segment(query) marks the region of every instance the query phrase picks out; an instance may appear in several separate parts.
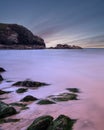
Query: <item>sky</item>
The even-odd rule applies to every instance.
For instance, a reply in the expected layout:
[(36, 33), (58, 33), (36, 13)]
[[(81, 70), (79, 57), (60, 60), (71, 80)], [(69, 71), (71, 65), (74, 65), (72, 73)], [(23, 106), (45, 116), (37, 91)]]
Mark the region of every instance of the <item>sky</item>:
[(61, 44), (78, 45), (82, 47), (92, 48), (96, 48), (96, 47), (100, 48), (104, 48), (104, 0), (0, 0), (0, 23), (14, 23), (22, 25), (26, 27), (33, 32), (34, 35), (38, 35), (44, 39), (47, 47), (52, 46), (56, 46), (56, 44)]

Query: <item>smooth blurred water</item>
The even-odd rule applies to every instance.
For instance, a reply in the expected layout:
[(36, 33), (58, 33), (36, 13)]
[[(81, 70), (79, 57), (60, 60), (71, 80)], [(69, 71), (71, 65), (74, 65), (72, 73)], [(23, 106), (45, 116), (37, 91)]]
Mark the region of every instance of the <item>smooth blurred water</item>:
[[(51, 105), (42, 107), (38, 107), (38, 110), (40, 110), (42, 114), (50, 114), (54, 116), (55, 117), (59, 115), (60, 114), (65, 114), (72, 117), (73, 118), (79, 119), (75, 125), (73, 130), (104, 130), (104, 101), (103, 103), (104, 95), (104, 49), (80, 49), (78, 50), (1, 50), (0, 53), (0, 66), (6, 69), (7, 70), (4, 74), (3, 72), (3, 76), (6, 80), (19, 81), (17, 80), (31, 79), (33, 80), (45, 82), (51, 84), (50, 86), (47, 86), (34, 91), (30, 90), (29, 92), (19, 96), (14, 93), (15, 98), (13, 98), (17, 101), (23, 97), (23, 96), (28, 94), (28, 93), (39, 98), (44, 98), (47, 96), (59, 93), (60, 92), (66, 91), (65, 88), (75, 87), (80, 89), (81, 93), (79, 95), (79, 99), (81, 100), (75, 101), (63, 102), (56, 105), (52, 107)], [(10, 84), (3, 82), (4, 83), (0, 85), (1, 88), (7, 89), (6, 87), (10, 86)], [(12, 86), (11, 90), (16, 90)], [(9, 102), (13, 100), (12, 98)], [(32, 112), (32, 107), (31, 110)]]

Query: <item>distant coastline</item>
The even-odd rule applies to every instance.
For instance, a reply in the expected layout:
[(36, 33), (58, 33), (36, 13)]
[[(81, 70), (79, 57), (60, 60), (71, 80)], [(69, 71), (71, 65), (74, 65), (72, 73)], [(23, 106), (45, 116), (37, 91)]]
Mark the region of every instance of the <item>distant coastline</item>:
[(35, 35), (29, 30), (25, 27), (20, 25), (14, 24), (8, 24), (0, 23), (0, 49), (3, 49), (1, 50), (6, 49), (6, 50), (9, 49), (16, 49), (20, 50), (24, 49), (22, 50), (29, 49), (82, 49), (82, 47), (73, 45), (72, 46), (67, 44), (57, 44), (56, 47), (51, 47), (47, 48), (45, 43), (43, 39), (40, 37)]

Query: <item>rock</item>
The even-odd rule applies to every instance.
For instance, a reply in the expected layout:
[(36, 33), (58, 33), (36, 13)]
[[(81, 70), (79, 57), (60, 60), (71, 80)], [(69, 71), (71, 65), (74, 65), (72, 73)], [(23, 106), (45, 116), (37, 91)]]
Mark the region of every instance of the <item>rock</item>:
[(7, 123), (15, 122), (19, 122), (21, 120), (19, 119), (14, 119), (8, 118), (10, 119), (0, 119), (0, 124)]
[(12, 86), (20, 86), (32, 88), (37, 88), (43, 86), (50, 85), (42, 82), (39, 82), (27, 80), (24, 81), (19, 81), (13, 84)]
[(1, 67), (0, 68), (0, 72), (5, 72), (5, 69)]
[(57, 44), (56, 47), (51, 47), (47, 49), (82, 49), (82, 47), (73, 45), (72, 46), (67, 44)]
[(43, 39), (37, 36), (33, 35), (33, 33), (29, 30), (23, 26), (15, 24), (8, 24), (0, 23), (0, 48), (3, 49), (42, 49), (46, 48), (45, 44)]
[(77, 100), (77, 95), (73, 93), (62, 93), (62, 94), (50, 96), (50, 98), (54, 101), (60, 102), (61, 101), (66, 101), (73, 100)]
[(75, 122), (75, 120), (73, 120), (68, 117), (64, 115), (60, 115), (57, 119), (52, 122), (54, 123), (51, 123), (51, 124), (47, 130), (72, 130), (73, 125)]
[(16, 103), (12, 103), (8, 105), (20, 107), (21, 109), (19, 110), (25, 110), (30, 108), (26, 106), (28, 105), (26, 104), (15, 102)]
[(37, 98), (30, 95), (29, 95), (25, 97), (21, 100), (19, 101), (24, 102), (34, 101), (39, 100)]
[(34, 120), (32, 124), (26, 129), (28, 130), (47, 130), (51, 123), (52, 123), (53, 117), (46, 115), (48, 116), (42, 116)]
[(37, 103), (37, 104), (42, 105), (54, 104), (56, 103), (47, 99), (43, 99), (38, 102)]
[(0, 90), (0, 95), (6, 94), (11, 92), (5, 92), (7, 91)]
[(15, 91), (18, 93), (23, 93), (27, 91), (29, 89), (25, 88), (20, 88)]
[(13, 106), (24, 107), (28, 104), (26, 104), (15, 102), (10, 104), (9, 105)]
[(5, 103), (0, 101), (0, 119), (6, 117), (13, 115), (17, 113), (15, 109), (15, 108), (12, 107)]
[(79, 93), (80, 92), (78, 88), (69, 88), (65, 89), (67, 90), (74, 93)]
[(3, 78), (0, 74), (0, 81), (3, 81)]

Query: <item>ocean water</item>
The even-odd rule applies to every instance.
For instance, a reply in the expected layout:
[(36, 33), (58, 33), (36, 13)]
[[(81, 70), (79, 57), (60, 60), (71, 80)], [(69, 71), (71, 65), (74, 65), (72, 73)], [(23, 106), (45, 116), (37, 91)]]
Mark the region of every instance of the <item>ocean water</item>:
[[(32, 119), (41, 115), (48, 114), (52, 115), (52, 116), (56, 117), (61, 114), (64, 114), (74, 119), (78, 119), (74, 126), (73, 130), (104, 130), (104, 100), (103, 102), (104, 96), (104, 49), (96, 49), (62, 50), (50, 50), (0, 50), (0, 66), (6, 69), (6, 72), (2, 74), (5, 79), (0, 85), (0, 88), (13, 91), (14, 92), (7, 97), (9, 98), (4, 101), (9, 103), (18, 101), (26, 95), (32, 95), (38, 98), (45, 98), (45, 97), (63, 92), (67, 92), (66, 88), (70, 88), (74, 87), (80, 89), (81, 92), (78, 95), (78, 100), (75, 101), (61, 102), (54, 105), (42, 106), (36, 105), (34, 102), (29, 105), (30, 109), (19, 114), (15, 116), (19, 118), (22, 117), (24, 122), (21, 121), (21, 128), (17, 128), (15, 124), (14, 128), (10, 123), (8, 129), (13, 130), (11, 129), (20, 130), (25, 130), (26, 124), (28, 125), (30, 121), (27, 120)], [(43, 87), (36, 90), (29, 90), (28, 92), (19, 95), (15, 93), (16, 87), (11, 87), (12, 82), (8, 83), (7, 80), (13, 81), (13, 82), (21, 80), (26, 80), (24, 79), (29, 79), (37, 81), (46, 82), (52, 85)], [(4, 130), (5, 130), (7, 126), (3, 125)]]

